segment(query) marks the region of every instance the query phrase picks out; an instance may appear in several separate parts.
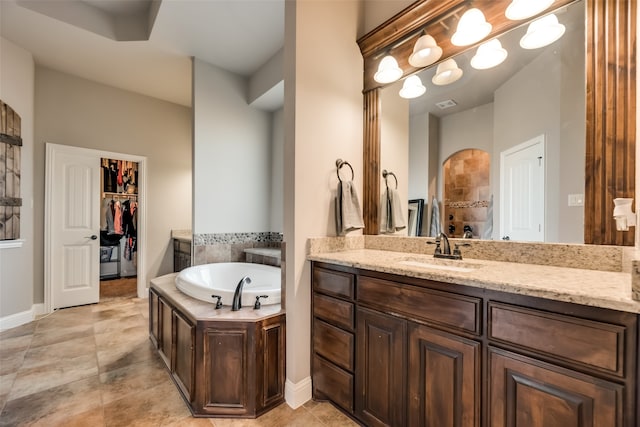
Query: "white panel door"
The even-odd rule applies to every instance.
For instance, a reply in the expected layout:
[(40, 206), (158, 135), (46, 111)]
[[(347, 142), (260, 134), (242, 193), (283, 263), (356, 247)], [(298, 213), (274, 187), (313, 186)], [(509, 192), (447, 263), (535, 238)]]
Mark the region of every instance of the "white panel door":
[(545, 198), (544, 165), (544, 134), (501, 153), (501, 227), (500, 236), (504, 239), (523, 241), (544, 241), (544, 202)]
[(99, 185), (100, 159), (94, 155), (79, 151), (63, 149), (54, 153), (53, 166), (52, 182), (48, 184), (52, 206), (48, 227), (51, 238), (51, 281), (52, 309), (99, 302), (99, 200), (100, 192)]

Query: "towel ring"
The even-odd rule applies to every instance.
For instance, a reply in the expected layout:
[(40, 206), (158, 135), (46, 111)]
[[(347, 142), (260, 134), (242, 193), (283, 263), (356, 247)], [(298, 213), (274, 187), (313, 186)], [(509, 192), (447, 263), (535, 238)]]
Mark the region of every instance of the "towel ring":
[(396, 191), (398, 187), (398, 181), (396, 176), (393, 172), (387, 171), (386, 169), (382, 171), (382, 175), (385, 180), (385, 183), (388, 189), (388, 176), (390, 175), (394, 177), (396, 185), (395, 186)]
[(350, 168), (352, 175), (352, 181), (354, 178), (354, 172), (352, 166), (346, 161), (341, 160), (343, 159), (337, 159), (336, 162), (336, 166), (337, 168), (336, 173), (338, 178), (341, 183), (342, 181), (342, 179), (340, 177), (339, 172), (342, 167), (342, 166), (346, 165)]

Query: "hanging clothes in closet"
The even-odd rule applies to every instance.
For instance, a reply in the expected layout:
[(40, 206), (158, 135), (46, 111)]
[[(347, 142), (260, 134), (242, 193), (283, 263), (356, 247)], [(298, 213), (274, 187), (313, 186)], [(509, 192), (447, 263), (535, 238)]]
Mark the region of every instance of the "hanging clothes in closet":
[(125, 200), (122, 205), (122, 226), (126, 240), (125, 245), (124, 258), (128, 260), (133, 260), (133, 256), (137, 249), (137, 214), (136, 216), (137, 208), (137, 202), (129, 200)]

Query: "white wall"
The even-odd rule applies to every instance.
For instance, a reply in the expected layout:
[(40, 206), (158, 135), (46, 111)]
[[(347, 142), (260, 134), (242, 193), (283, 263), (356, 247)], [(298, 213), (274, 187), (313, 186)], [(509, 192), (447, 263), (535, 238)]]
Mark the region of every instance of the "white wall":
[[(493, 103), (489, 103), (453, 114), (444, 117), (440, 119), (440, 134), (439, 149), (438, 176), (443, 178), (443, 164), (449, 157), (459, 151), (470, 148), (482, 150), (489, 153), (492, 166), (495, 158), (492, 154), (493, 149), (494, 131)], [(443, 200), (442, 190), (444, 183), (443, 181), (438, 189), (438, 200)]]
[(286, 243), (287, 377), (285, 396), (289, 404), (296, 407), (311, 397), (310, 370), (310, 263), (306, 261), (307, 238), (315, 236), (335, 235), (332, 201), (337, 183), (335, 160), (341, 158), (350, 162), (355, 171), (355, 183), (358, 193), (362, 197), (362, 117), (363, 112), (362, 79), (363, 62), (356, 41), (361, 9), (358, 1), (287, 1), (285, 7), (285, 101), (284, 238)]
[(416, 1), (414, 0), (363, 0), (362, 2), (364, 7), (362, 21), (362, 23), (358, 29), (358, 37), (361, 37), (397, 14)]
[[(544, 133), (546, 142), (546, 158), (545, 162), (546, 196), (545, 200), (546, 226), (545, 241), (552, 242), (583, 243), (584, 212), (582, 207), (567, 207), (567, 195), (573, 193), (584, 194), (584, 144), (585, 136), (583, 122), (585, 113), (584, 94), (584, 54), (571, 49), (573, 40), (562, 38), (554, 50), (547, 50), (496, 90), (494, 100), (494, 148), (492, 156), (492, 172), (491, 179), (495, 205), (499, 207), (499, 161), (501, 152)], [(499, 235), (499, 212), (494, 208), (494, 239)], [(578, 130), (569, 129), (575, 122), (581, 122)]]
[(193, 60), (194, 68), (193, 91), (194, 137), (194, 170), (194, 209), (193, 234), (237, 232), (259, 232), (270, 231), (271, 193), (271, 114), (248, 106), (246, 98), (248, 86), (246, 79), (197, 59)]
[(283, 180), (284, 158), (284, 109), (282, 108), (272, 113), (271, 156), (271, 194), (270, 227), (269, 231), (276, 232), (283, 232)]
[[(33, 161), (34, 145), (34, 81), (35, 65), (31, 54), (7, 40), (0, 38), (0, 99), (11, 107), (21, 118), (21, 132), (23, 143), (21, 150), (21, 175), (20, 196), (22, 200), (22, 206), (20, 210), (20, 238), (25, 240), (21, 248), (0, 249), (0, 319), (5, 319), (13, 314), (17, 323), (7, 322), (7, 328), (32, 320), (32, 310), (34, 289), (34, 250), (42, 246), (36, 245), (34, 241), (34, 165)], [(25, 313), (21, 317), (18, 313)]]
[[(402, 211), (407, 214), (404, 220), (408, 228), (408, 209), (409, 165), (409, 101), (400, 97), (398, 93), (402, 86), (404, 81), (398, 81), (382, 90), (380, 95), (381, 101), (381, 113), (380, 118), (381, 130), (380, 155), (381, 161), (380, 170), (392, 171), (396, 175), (398, 182), (397, 190), (401, 200)], [(393, 188), (397, 185), (393, 176), (388, 176), (387, 183)], [(385, 179), (380, 175), (380, 184), (381, 196), (385, 190)], [(406, 228), (395, 233), (397, 235), (407, 235), (408, 229)]]
[(35, 130), (35, 248), (35, 302), (42, 302), (44, 298), (43, 292), (44, 180), (45, 146), (47, 142), (147, 157), (147, 232), (146, 277), (151, 278), (173, 271), (173, 249), (170, 235), (172, 229), (190, 229), (191, 222), (191, 110), (185, 107), (104, 85), (46, 68), (37, 67), (35, 85), (35, 114), (37, 118)]

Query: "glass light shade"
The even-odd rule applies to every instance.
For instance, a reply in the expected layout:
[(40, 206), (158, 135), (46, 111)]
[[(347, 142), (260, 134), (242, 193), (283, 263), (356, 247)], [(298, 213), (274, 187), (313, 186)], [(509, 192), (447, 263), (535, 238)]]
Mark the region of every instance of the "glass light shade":
[(416, 98), (420, 96), (426, 92), (426, 87), (422, 83), (419, 77), (415, 75), (409, 77), (404, 81), (403, 86), (399, 92), (399, 94), (402, 98), (409, 99)]
[(409, 58), (410, 65), (417, 68), (430, 65), (436, 62), (442, 55), (442, 49), (437, 44), (434, 38), (429, 35), (422, 35), (416, 42), (413, 49), (413, 52)]
[(397, 62), (393, 56), (387, 55), (382, 59), (374, 76), (374, 80), (379, 83), (390, 83), (395, 81), (402, 77), (403, 71), (399, 67)]
[(486, 21), (484, 14), (478, 8), (473, 8), (466, 11), (461, 17), (456, 30), (451, 39), (451, 43), (456, 46), (467, 46), (479, 41), (486, 37), (490, 32), (492, 28), (492, 25)]
[(565, 26), (559, 23), (557, 18), (553, 13), (532, 22), (529, 26), (526, 34), (520, 39), (520, 46), (525, 49), (535, 49), (549, 45), (559, 39), (565, 33)]
[(433, 84), (441, 86), (450, 84), (458, 80), (463, 76), (463, 72), (457, 65), (454, 59), (449, 58), (438, 65), (436, 73), (432, 79)]
[(470, 63), (473, 68), (480, 70), (488, 69), (496, 66), (503, 62), (507, 57), (508, 53), (502, 46), (498, 39), (494, 39), (479, 46), (476, 53), (471, 60)]
[(522, 20), (541, 13), (553, 4), (554, 0), (512, 0), (512, 1), (505, 11), (505, 16), (511, 20)]

